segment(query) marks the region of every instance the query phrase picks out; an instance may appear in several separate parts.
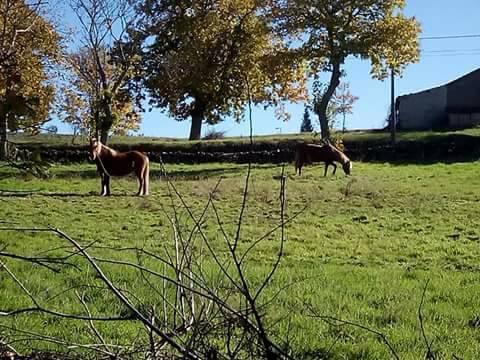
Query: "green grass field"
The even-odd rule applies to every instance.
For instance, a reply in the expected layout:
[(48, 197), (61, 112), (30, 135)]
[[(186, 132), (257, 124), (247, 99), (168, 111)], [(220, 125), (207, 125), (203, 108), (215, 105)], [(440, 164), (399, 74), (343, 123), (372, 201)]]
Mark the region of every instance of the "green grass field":
[[(340, 169), (336, 176), (323, 177), (323, 166), (307, 167), (302, 177), (293, 176), (293, 166), (287, 166), (287, 216), (292, 217), (306, 206), (303, 213), (287, 225), (284, 254), (280, 267), (264, 296), (267, 300), (287, 285), (271, 302), (266, 312), (268, 322), (276, 325), (274, 331), (281, 337), (290, 339), (293, 354), (300, 358), (357, 359), (383, 359), (392, 357), (387, 348), (376, 335), (352, 326), (334, 326), (310, 316), (310, 305), (318, 314), (344, 319), (378, 330), (386, 335), (401, 359), (424, 359), (426, 349), (417, 314), (425, 285), (428, 281), (423, 308), (425, 332), (438, 358), (451, 359), (454, 355), (464, 359), (475, 359), (480, 353), (480, 296), (480, 191), (479, 163), (403, 165), (354, 163), (352, 177), (344, 177)], [(151, 197), (135, 198), (136, 183), (133, 178), (113, 179), (112, 185), (113, 196), (104, 199), (96, 195), (100, 189), (94, 166), (85, 164), (54, 166), (49, 179), (32, 178), (5, 167), (0, 168), (0, 227), (57, 227), (83, 244), (96, 243), (92, 251), (97, 257), (135, 260), (135, 253), (121, 252), (106, 248), (142, 247), (159, 252), (172, 245), (172, 231), (166, 214), (173, 214), (166, 182), (161, 179), (157, 165), (153, 166), (151, 178)], [(227, 233), (233, 236), (240, 208), (247, 166), (232, 164), (208, 164), (199, 166), (169, 165), (167, 169), (179, 191), (196, 215), (200, 215), (219, 178), (223, 178), (213, 198)], [(245, 249), (279, 223), (279, 166), (254, 166), (239, 246)], [(0, 256), (1, 260), (48, 306), (66, 312), (82, 312), (71, 289), (82, 281), (95, 281), (94, 272), (70, 268), (56, 276), (37, 266)], [(63, 320), (38, 314), (23, 314), (15, 317), (0, 318), (0, 325), (25, 329), (87, 342), (85, 324), (75, 320)], [(67, 245), (62, 239), (47, 233), (0, 231), (0, 251), (30, 256)], [(258, 283), (275, 260), (279, 245), (279, 232), (269, 236), (252, 251), (248, 261), (247, 273), (252, 284)], [(120, 271), (113, 265), (104, 265), (105, 270), (118, 285), (129, 289), (148, 304), (154, 304), (157, 300), (134, 271)], [(30, 305), (30, 300), (14, 283), (5, 271), (0, 271), (0, 311)], [(109, 295), (99, 290), (89, 295), (88, 303), (95, 314), (121, 313), (123, 307)], [(129, 322), (116, 327), (101, 322), (98, 326), (107, 339), (115, 339), (118, 343), (131, 341), (140, 329)], [(214, 213), (209, 209), (201, 228), (220, 254), (226, 251)], [(18, 342), (18, 348), (24, 350), (36, 347), (51, 349), (56, 347), (39, 341)], [(175, 203), (181, 220), (188, 226), (191, 222), (178, 199)], [(2, 331), (0, 337), (9, 337), (8, 332)], [(28, 196), (20, 191), (34, 191)]]

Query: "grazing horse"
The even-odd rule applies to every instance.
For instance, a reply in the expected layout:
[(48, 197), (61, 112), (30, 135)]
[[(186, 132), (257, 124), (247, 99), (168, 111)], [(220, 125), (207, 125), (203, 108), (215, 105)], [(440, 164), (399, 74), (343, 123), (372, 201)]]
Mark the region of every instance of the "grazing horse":
[(323, 145), (307, 144), (300, 144), (297, 148), (295, 162), (295, 174), (301, 175), (301, 171), (304, 164), (308, 164), (314, 162), (325, 162), (325, 169), (324, 176), (327, 175), (328, 166), (331, 165), (334, 167), (333, 174), (335, 174), (337, 166), (335, 162), (342, 164), (343, 169), (346, 175), (350, 175), (352, 164), (349, 158), (342, 152), (329, 143)]
[(104, 145), (94, 138), (90, 140), (89, 155), (90, 160), (96, 161), (97, 169), (101, 175), (102, 185), (101, 196), (106, 196), (110, 195), (110, 176), (124, 176), (134, 172), (139, 182), (139, 187), (137, 195), (148, 195), (149, 191), (149, 160), (146, 155), (138, 151), (118, 152)]

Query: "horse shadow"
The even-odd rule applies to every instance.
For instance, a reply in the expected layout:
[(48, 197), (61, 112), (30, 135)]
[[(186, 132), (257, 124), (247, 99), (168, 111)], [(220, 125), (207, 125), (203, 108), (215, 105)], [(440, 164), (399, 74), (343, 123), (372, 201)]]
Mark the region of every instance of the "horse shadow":
[[(223, 166), (208, 169), (178, 169), (171, 171), (167, 171), (167, 176), (159, 167), (150, 171), (151, 181), (160, 181), (168, 179), (170, 181), (194, 181), (203, 180), (214, 177), (232, 176), (244, 174), (247, 170), (247, 164), (238, 164), (238, 166)], [(23, 198), (31, 196), (37, 196), (63, 198), (74, 197), (80, 198), (95, 197), (101, 197), (98, 191), (80, 192), (64, 192), (36, 190), (4, 190), (0, 189), (0, 198)], [(56, 179), (61, 179), (66, 180), (78, 178), (83, 179), (100, 179), (99, 174), (95, 168), (82, 170), (66, 169), (57, 170), (52, 176)], [(134, 191), (130, 192), (116, 192), (110, 195), (110, 197), (137, 197), (136, 193)], [(269, 165), (262, 165), (262, 169), (266, 168), (279, 167), (275, 164)], [(9, 175), (3, 177), (11, 177), (10, 173)]]
[[(64, 198), (79, 197), (77, 198), (97, 197), (101, 197), (98, 191), (92, 191), (83, 193), (79, 192), (56, 192), (42, 191), (32, 190), (18, 191), (4, 190), (0, 190), (0, 198), (23, 198), (33, 196)], [(133, 193), (117, 193), (109, 195), (109, 197), (137, 197), (137, 194)]]
[(150, 175), (152, 179), (161, 179), (166, 178), (171, 181), (196, 181), (216, 177), (226, 176), (234, 174), (238, 174), (246, 170), (246, 166), (237, 166), (233, 167), (224, 167), (208, 169), (182, 169), (171, 171), (167, 170), (166, 175), (161, 169), (155, 169), (150, 171)]
[[(174, 181), (178, 180), (181, 181), (195, 181), (215, 177), (236, 174), (246, 170), (247, 166), (240, 166), (226, 167), (221, 167), (209, 169), (181, 169), (170, 171), (167, 168), (166, 176), (169, 180)], [(73, 178), (90, 179), (98, 178), (99, 175), (96, 169), (92, 169), (80, 170), (82, 171), (68, 169), (59, 171), (54, 174), (54, 177), (58, 179), (69, 179)], [(165, 179), (165, 174), (162, 169), (156, 168), (158, 169), (150, 169), (150, 176), (151, 180)], [(134, 177), (132, 174), (127, 177)]]

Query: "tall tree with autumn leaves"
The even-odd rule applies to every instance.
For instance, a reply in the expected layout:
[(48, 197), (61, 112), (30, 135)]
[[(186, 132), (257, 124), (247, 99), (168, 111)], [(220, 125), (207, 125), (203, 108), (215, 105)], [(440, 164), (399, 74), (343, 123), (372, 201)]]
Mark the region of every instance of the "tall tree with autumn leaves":
[(326, 71), (330, 73), (328, 85), (317, 106), (317, 112), (321, 128), (322, 138), (330, 138), (327, 113), (328, 105), (340, 81), (345, 60), (350, 56), (368, 59), (372, 62), (371, 76), (383, 80), (392, 69), (395, 74), (400, 74), (409, 63), (418, 61), (419, 55), (418, 35), (421, 29), (415, 18), (405, 16), (402, 12), (406, 0), (275, 0), (275, 8), (278, 15), (275, 21), (277, 29), (287, 37), (297, 39), (296, 50), (302, 53), (309, 62), (314, 75)]
[(144, 75), (142, 82), (147, 89), (152, 104), (164, 109), (179, 120), (191, 119), (190, 140), (200, 139), (202, 123), (215, 124), (230, 115), (238, 120), (242, 119), (244, 107), (250, 100), (255, 104), (279, 106), (285, 100), (296, 101), (306, 99), (305, 72), (304, 62), (291, 53), (282, 38), (270, 29), (270, 0), (138, 0), (137, 9), (142, 17), (137, 34), (144, 38), (141, 52)]
[[(67, 68), (64, 74), (65, 81), (63, 83), (57, 114), (62, 121), (70, 125), (76, 132), (80, 131), (100, 138), (103, 144), (107, 144), (109, 135), (125, 135), (129, 132), (138, 130), (140, 125), (140, 110), (132, 93), (125, 86), (125, 79), (128, 75), (129, 68), (114, 62), (111, 53), (112, 49), (103, 49), (99, 48), (94, 50), (87, 46), (70, 53), (66, 57)], [(98, 64), (96, 58), (94, 54), (98, 54)], [(102, 75), (98, 70), (101, 66)]]
[(58, 59), (60, 48), (60, 37), (52, 25), (42, 15), (46, 1), (36, 0), (29, 2), (25, 0), (1, 0), (0, 5), (0, 159), (6, 159), (8, 155), (8, 144), (7, 137), (9, 126), (14, 129), (35, 127), (47, 120), (51, 103), (54, 98), (54, 89), (49, 79), (47, 66)]
[[(70, 0), (70, 5), (75, 14), (80, 25), (78, 29), (76, 40), (82, 45), (67, 56), (68, 70), (68, 77), (67, 88), (71, 91), (65, 93), (69, 98), (65, 100), (60, 110), (61, 117), (66, 121), (80, 121), (80, 117), (89, 117), (81, 121), (85, 126), (89, 127), (93, 135), (100, 137), (101, 142), (106, 144), (111, 133), (121, 134), (138, 128), (140, 120), (140, 109), (128, 87), (128, 83), (136, 68), (134, 64), (137, 58), (133, 51), (130, 51), (124, 41), (134, 22), (135, 14), (129, 0)], [(79, 112), (75, 109), (72, 104), (89, 108)]]

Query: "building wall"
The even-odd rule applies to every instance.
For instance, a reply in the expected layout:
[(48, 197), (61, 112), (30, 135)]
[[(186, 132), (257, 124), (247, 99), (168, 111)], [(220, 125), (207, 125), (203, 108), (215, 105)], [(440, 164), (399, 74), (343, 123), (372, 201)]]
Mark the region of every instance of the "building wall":
[(449, 126), (452, 128), (466, 128), (480, 125), (480, 113), (449, 113), (448, 116), (449, 122)]
[(480, 69), (454, 81), (447, 85), (447, 99), (449, 108), (461, 109), (480, 108)]
[(408, 130), (419, 129), (430, 129), (439, 126), (447, 121), (447, 116), (446, 112), (447, 104), (447, 86), (442, 86), (414, 94), (402, 96), (398, 98), (398, 128)]

